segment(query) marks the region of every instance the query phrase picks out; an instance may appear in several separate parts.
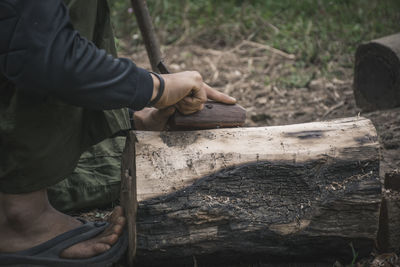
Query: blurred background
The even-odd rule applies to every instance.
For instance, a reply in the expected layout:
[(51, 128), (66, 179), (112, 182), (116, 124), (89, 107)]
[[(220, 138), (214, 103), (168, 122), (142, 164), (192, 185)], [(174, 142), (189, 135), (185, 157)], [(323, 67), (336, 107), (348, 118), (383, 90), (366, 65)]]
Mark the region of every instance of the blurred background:
[[(217, 89), (235, 96), (248, 112), (247, 126), (286, 124), (357, 115), (358, 111), (353, 101), (352, 82), (355, 49), (361, 43), (400, 31), (400, 0), (301, 0), (223, 0), (147, 0), (148, 5), (158, 37), (162, 46), (164, 59), (171, 71), (192, 70), (200, 71), (208, 83)], [(110, 0), (113, 22), (120, 55), (130, 57), (140, 66), (150, 68), (137, 24), (135, 20), (134, 13), (128, 0)]]

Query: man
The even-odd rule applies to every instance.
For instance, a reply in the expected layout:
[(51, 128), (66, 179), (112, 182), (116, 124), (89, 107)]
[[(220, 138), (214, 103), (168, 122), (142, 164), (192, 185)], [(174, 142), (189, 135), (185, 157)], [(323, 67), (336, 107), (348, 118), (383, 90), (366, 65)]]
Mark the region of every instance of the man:
[[(173, 105), (181, 112), (188, 114), (202, 109), (207, 98), (233, 104), (236, 100), (214, 90), (205, 84), (198, 72), (186, 72), (160, 76), (139, 68), (131, 61), (116, 57), (106, 0), (72, 0), (68, 1), (54, 0), (29, 1), (23, 0), (1, 0), (0, 5), (0, 28), (2, 37), (0, 41), (0, 235), (0, 266), (22, 265), (49, 266), (103, 266), (117, 261), (126, 246), (126, 236), (124, 232), (125, 219), (121, 208), (117, 207), (114, 211), (109, 224), (89, 223), (68, 216), (55, 210), (48, 201), (46, 188), (56, 184), (72, 173), (82, 153), (96, 143), (131, 128), (127, 108), (139, 110), (135, 116), (137, 127), (160, 128), (174, 111)], [(157, 109), (143, 109), (150, 105)]]

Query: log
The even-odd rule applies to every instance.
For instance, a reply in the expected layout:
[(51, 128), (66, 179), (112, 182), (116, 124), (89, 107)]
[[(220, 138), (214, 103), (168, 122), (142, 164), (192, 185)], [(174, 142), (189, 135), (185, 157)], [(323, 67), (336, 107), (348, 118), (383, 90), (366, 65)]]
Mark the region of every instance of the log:
[(283, 261), (335, 260), (352, 261), (350, 242), (361, 256), (369, 254), (374, 246), (378, 230), (379, 210), (381, 199), (381, 184), (379, 180), (379, 147), (375, 129), (369, 119), (354, 117), (334, 121), (270, 127), (221, 129), (185, 132), (135, 132), (138, 141), (135, 148), (136, 167), (138, 207), (137, 220), (137, 261), (140, 266), (168, 266), (193, 265), (194, 261), (201, 265), (212, 266), (246, 260)]
[(364, 111), (371, 111), (379, 109), (388, 109), (400, 106), (400, 33), (396, 34), (368, 42), (359, 46), (356, 52), (355, 61), (354, 86), (354, 93), (357, 106)]

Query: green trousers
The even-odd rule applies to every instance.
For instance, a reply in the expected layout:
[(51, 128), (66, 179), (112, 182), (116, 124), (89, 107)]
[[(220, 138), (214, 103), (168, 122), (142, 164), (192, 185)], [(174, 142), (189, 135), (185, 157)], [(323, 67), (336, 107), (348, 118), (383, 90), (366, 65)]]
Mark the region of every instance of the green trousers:
[(50, 201), (55, 208), (62, 211), (68, 211), (92, 208), (99, 208), (110, 204), (118, 199), (120, 194), (121, 157), (125, 142), (125, 137), (118, 137), (111, 139), (107, 139), (83, 153), (73, 173), (57, 184), (48, 188), (48, 192)]
[[(106, 141), (92, 148), (92, 146), (120, 132), (130, 128), (129, 118), (127, 110), (95, 111), (72, 106), (50, 97), (37, 96), (20, 91), (11, 84), (0, 73), (0, 192), (12, 194), (27, 193), (43, 189), (58, 184), (50, 193), (52, 201), (62, 210), (80, 207), (86, 207), (83, 202), (96, 202), (89, 192), (100, 190), (95, 194), (101, 194), (109, 199), (115, 199), (117, 191), (110, 191), (106, 188), (117, 188), (118, 181), (108, 183), (102, 190), (100, 185), (105, 185), (104, 178), (111, 179), (119, 179), (119, 162), (120, 148), (123, 142), (123, 137)], [(84, 36), (95, 43), (97, 47), (104, 49), (111, 54), (116, 55), (114, 40), (111, 26), (107, 0), (64, 0), (69, 9), (71, 20), (75, 28)], [(81, 187), (76, 191), (70, 190), (73, 187)]]

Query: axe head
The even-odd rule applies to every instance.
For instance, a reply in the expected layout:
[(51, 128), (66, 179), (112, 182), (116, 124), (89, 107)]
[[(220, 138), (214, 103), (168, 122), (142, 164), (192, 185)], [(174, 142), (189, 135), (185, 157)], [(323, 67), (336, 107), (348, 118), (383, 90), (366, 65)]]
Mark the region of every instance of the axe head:
[(199, 130), (204, 129), (227, 128), (238, 127), (243, 126), (246, 118), (246, 110), (238, 104), (230, 105), (209, 101), (205, 103), (204, 109), (195, 113), (188, 115), (184, 115), (177, 111), (174, 115), (171, 116), (168, 123), (170, 130)]

